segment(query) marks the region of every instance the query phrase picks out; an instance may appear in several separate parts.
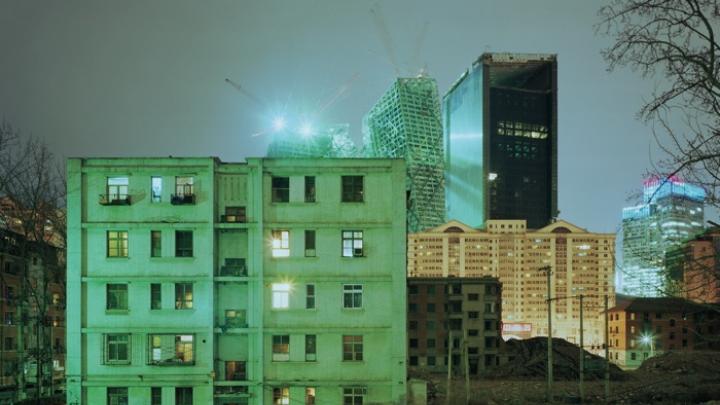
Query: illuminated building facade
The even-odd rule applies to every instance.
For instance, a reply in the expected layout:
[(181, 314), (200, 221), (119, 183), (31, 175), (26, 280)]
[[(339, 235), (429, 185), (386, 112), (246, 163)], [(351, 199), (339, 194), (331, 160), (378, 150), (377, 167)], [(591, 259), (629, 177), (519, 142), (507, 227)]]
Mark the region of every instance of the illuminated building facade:
[(392, 186), (405, 180), (405, 166), (400, 159), (248, 159), (246, 163), (224, 163), (212, 158), (69, 159), (68, 164), (68, 336), (67, 403), (72, 404), (230, 404), (350, 403), (402, 404), (405, 398), (406, 368), (405, 192)]
[(720, 350), (720, 343), (717, 339), (717, 334), (720, 330), (720, 316), (717, 308), (697, 304), (680, 298), (668, 297), (633, 297), (618, 295), (617, 305), (609, 310), (609, 359), (624, 368), (637, 368), (645, 359), (671, 351)]
[(652, 178), (644, 181), (643, 201), (640, 205), (624, 208), (622, 214), (623, 249), (622, 288), (623, 293), (634, 296), (653, 297), (672, 295), (680, 295), (682, 275), (670, 274), (665, 263), (666, 253), (703, 231), (705, 190), (700, 187), (684, 182), (674, 176), (666, 181), (662, 178)]
[(443, 97), (443, 119), (446, 168), (446, 193), (447, 217), (475, 227), (482, 227), (487, 219), (525, 219), (529, 228), (536, 229), (547, 225), (557, 214), (557, 64), (555, 55), (488, 53), (481, 55)]
[(583, 305), (585, 317), (585, 345), (598, 346), (603, 340), (603, 327), (596, 317), (603, 309), (605, 293), (610, 296), (610, 306), (614, 301), (614, 234), (593, 233), (561, 220), (537, 230), (528, 230), (524, 220), (488, 220), (484, 230), (474, 229), (455, 220), (426, 232), (410, 234), (408, 238), (408, 277), (496, 277), (502, 285), (502, 320), (505, 332), (503, 338), (515, 336), (518, 331), (534, 336), (547, 335), (547, 279), (543, 267), (551, 267), (551, 291), (553, 297), (561, 297), (553, 302), (553, 335), (574, 342), (579, 342), (579, 300), (575, 297), (581, 293), (586, 296)]
[(406, 181), (408, 210), (407, 209), (408, 231), (415, 232), (438, 226), (445, 221), (443, 141), (437, 85), (434, 79), (424, 76), (411, 78), (399, 78), (371, 109), (364, 118), (363, 125), (365, 150), (368, 155), (374, 157), (404, 158), (407, 166), (407, 177)]
[(699, 303), (707, 303), (720, 304), (720, 227), (716, 226), (707, 229), (702, 233), (671, 250), (666, 255), (665, 263), (671, 274), (679, 275), (682, 279), (682, 296), (687, 299)]
[(283, 128), (270, 134), (270, 141), (267, 151), (267, 157), (278, 158), (327, 158), (360, 157), (360, 152), (349, 135), (349, 124), (325, 125), (317, 128), (307, 125), (295, 131)]

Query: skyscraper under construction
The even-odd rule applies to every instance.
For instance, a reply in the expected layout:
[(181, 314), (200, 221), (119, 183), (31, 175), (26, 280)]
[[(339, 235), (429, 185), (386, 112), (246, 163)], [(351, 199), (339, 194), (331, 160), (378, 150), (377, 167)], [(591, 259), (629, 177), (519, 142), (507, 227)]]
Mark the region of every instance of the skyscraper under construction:
[(555, 55), (487, 53), (480, 56), (450, 89), (443, 99), (443, 124), (445, 132), (447, 214), (449, 219), (455, 219), (474, 227), (482, 227), (487, 219), (525, 219), (529, 228), (538, 229), (548, 224), (557, 214), (557, 64)]
[(270, 136), (270, 141), (267, 151), (267, 157), (278, 158), (326, 158), (359, 157), (359, 152), (349, 135), (349, 124), (335, 124), (333, 125), (325, 125), (318, 128), (307, 126), (296, 130), (284, 129), (273, 132)]
[(389, 89), (371, 109), (364, 118), (363, 127), (366, 154), (372, 157), (405, 158), (407, 169), (406, 185), (408, 202), (407, 220), (408, 224), (408, 232), (416, 232), (443, 224), (445, 217), (445, 205), (443, 145), (439, 98), (435, 80), (423, 75), (411, 78), (398, 78)]

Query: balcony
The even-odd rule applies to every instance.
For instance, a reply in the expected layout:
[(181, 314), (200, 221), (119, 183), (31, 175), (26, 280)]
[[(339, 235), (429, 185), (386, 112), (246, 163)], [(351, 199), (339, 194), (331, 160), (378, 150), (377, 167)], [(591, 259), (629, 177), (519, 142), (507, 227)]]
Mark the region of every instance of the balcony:
[(246, 258), (226, 258), (225, 263), (220, 269), (219, 276), (224, 277), (246, 277), (247, 275)]
[(99, 202), (101, 205), (112, 206), (123, 206), (131, 205), (131, 195), (126, 194), (109, 193), (111, 194), (99, 194)]
[(170, 201), (172, 205), (194, 205), (196, 201), (195, 196), (195, 194), (172, 194), (171, 197), (171, 201)]
[(246, 211), (246, 207), (242, 206), (236, 207), (225, 207), (225, 214), (220, 216), (220, 222), (227, 223), (246, 223), (247, 221)]

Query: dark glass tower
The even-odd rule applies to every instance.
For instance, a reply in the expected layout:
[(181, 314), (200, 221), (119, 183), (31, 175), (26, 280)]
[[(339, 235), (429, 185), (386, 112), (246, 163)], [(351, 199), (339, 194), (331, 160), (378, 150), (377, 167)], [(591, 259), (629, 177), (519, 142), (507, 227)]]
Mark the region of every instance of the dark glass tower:
[(481, 56), (450, 89), (443, 99), (444, 132), (446, 159), (446, 195), (448, 219), (455, 219), (472, 226), (481, 227), (487, 219), (526, 219), (529, 228), (541, 228), (557, 216), (557, 64), (555, 55), (489, 53)]

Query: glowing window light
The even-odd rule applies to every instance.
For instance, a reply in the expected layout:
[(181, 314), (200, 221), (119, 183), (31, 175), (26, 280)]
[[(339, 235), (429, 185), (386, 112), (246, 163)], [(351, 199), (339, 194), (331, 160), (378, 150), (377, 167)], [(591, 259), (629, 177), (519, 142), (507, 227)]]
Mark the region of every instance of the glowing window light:
[(271, 243), (272, 247), (272, 257), (290, 257), (289, 240), (289, 230), (272, 230), (272, 239)]
[(289, 308), (289, 297), (291, 286), (289, 283), (272, 283), (272, 309), (285, 309)]

